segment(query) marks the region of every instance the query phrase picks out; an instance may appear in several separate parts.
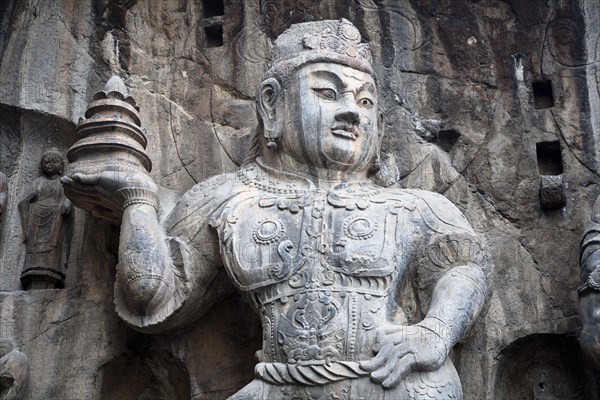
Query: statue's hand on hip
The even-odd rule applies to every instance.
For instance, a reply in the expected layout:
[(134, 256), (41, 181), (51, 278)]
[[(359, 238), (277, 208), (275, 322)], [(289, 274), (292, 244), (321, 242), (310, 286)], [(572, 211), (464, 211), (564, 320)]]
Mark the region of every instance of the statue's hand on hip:
[(380, 338), (377, 342), (374, 349), (376, 355), (373, 359), (360, 363), (363, 369), (370, 372), (371, 379), (375, 382), (381, 383), (383, 387), (388, 389), (396, 386), (411, 373), (422, 371), (434, 371), (440, 368), (445, 361), (448, 352), (447, 345), (441, 337), (431, 330), (418, 325), (402, 326), (396, 325), (383, 328), (380, 332)]

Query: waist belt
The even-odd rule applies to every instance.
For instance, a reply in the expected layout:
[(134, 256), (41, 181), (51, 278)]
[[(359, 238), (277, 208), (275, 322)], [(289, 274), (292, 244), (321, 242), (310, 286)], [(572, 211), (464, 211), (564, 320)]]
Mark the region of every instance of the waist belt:
[(293, 384), (301, 384), (311, 386), (321, 385), (347, 379), (353, 379), (369, 375), (369, 372), (363, 370), (357, 361), (324, 361), (316, 363), (302, 364), (272, 363), (261, 362), (255, 366), (255, 376), (269, 383), (278, 385)]

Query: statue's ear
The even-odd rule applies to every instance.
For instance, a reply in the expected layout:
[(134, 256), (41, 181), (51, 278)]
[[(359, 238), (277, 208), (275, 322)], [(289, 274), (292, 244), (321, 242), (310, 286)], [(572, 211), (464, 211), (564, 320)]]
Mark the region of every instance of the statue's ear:
[(267, 140), (267, 146), (271, 149), (276, 149), (277, 147), (276, 141), (281, 135), (283, 127), (283, 120), (281, 115), (277, 115), (277, 106), (281, 99), (282, 93), (281, 85), (277, 79), (273, 78), (268, 78), (259, 85), (257, 93), (257, 101), (258, 111), (263, 122), (264, 130), (264, 135)]

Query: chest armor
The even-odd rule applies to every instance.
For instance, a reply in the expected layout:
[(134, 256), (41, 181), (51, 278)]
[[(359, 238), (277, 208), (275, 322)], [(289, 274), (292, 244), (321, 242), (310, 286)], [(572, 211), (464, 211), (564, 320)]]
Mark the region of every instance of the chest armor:
[(403, 277), (410, 256), (411, 224), (407, 222), (414, 207), (408, 203), (379, 196), (378, 189), (370, 184), (343, 184), (329, 191), (281, 189), (275, 193), (250, 186), (248, 192), (230, 201), (222, 213), (220, 235), (222, 252), (228, 272), (239, 289), (247, 294), (261, 318), (263, 325), (263, 361), (290, 364), (328, 363), (332, 361), (358, 361), (370, 358), (376, 333), (375, 321), (384, 320), (389, 292), (398, 284), (393, 282)]

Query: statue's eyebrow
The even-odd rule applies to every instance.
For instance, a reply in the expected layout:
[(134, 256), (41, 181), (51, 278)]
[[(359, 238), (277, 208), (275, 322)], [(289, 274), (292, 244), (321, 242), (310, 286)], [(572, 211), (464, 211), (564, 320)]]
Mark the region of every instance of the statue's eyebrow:
[[(309, 78), (324, 79), (328, 80), (333, 81), (335, 85), (343, 90), (345, 90), (347, 86), (339, 75), (333, 72), (326, 70), (318, 70), (309, 73), (308, 76)], [(361, 91), (366, 90), (374, 96), (377, 92), (375, 85), (371, 82), (365, 82), (358, 88), (352, 91), (358, 93)], [(357, 79), (356, 75), (351, 77)]]
[(367, 90), (369, 92), (374, 95), (376, 94), (376, 89), (375, 85), (371, 82), (366, 82), (360, 86), (356, 92), (358, 93), (359, 92), (363, 90)]
[(309, 73), (309, 77), (313, 77), (319, 79), (325, 79), (333, 81), (338, 87), (343, 87), (345, 86), (341, 78), (336, 74), (330, 71), (324, 70), (318, 70)]

